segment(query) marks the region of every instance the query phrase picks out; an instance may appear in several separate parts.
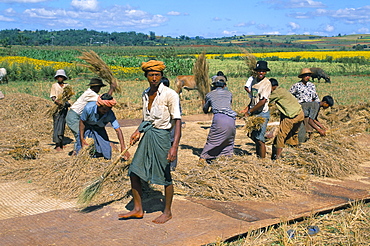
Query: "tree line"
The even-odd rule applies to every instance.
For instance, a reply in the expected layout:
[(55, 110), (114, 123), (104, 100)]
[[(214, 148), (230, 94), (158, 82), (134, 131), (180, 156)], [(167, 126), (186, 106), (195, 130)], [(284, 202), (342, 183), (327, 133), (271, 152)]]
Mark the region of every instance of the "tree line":
[(184, 35), (176, 38), (159, 36), (156, 36), (154, 32), (150, 32), (149, 34), (139, 33), (134, 31), (126, 32), (107, 32), (83, 29), (81, 30), (69, 29), (57, 31), (37, 30), (33, 31), (29, 30), (11, 29), (4, 30), (0, 30), (0, 46), (7, 47), (14, 45), (37, 46), (116, 46), (144, 46), (167, 45), (172, 45), (176, 44), (180, 45), (189, 44), (219, 45), (215, 42), (208, 39), (203, 39), (200, 37), (191, 38)]

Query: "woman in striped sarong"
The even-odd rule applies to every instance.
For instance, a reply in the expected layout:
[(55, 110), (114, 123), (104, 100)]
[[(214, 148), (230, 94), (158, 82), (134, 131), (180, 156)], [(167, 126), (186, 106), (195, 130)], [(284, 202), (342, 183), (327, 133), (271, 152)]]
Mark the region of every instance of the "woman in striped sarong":
[(207, 141), (200, 156), (200, 162), (208, 161), (216, 158), (220, 156), (232, 156), (233, 154), (235, 135), (236, 131), (235, 118), (237, 114), (231, 109), (232, 97), (232, 93), (226, 89), (226, 79), (222, 76), (217, 76), (214, 80), (213, 85), (214, 89), (206, 95), (205, 102), (203, 109), (204, 113), (209, 113), (209, 107), (214, 115), (211, 127), (207, 139)]

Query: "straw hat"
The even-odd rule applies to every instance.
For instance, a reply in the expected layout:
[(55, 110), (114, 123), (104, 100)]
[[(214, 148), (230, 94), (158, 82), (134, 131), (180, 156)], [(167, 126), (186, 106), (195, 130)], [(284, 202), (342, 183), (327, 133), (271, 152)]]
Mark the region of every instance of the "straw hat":
[(67, 78), (65, 71), (63, 69), (59, 69), (58, 71), (57, 69), (55, 76), (54, 75), (55, 80), (58, 76), (61, 76), (65, 78), (67, 80), (68, 80), (68, 76)]
[(312, 74), (312, 71), (308, 68), (303, 68), (298, 76), (300, 78), (304, 77), (304, 75), (307, 75), (305, 74), (310, 75)]
[(102, 79), (98, 78), (93, 78), (89, 81), (91, 82), (87, 85), (90, 86), (98, 86), (102, 87), (106, 86), (102, 81)]

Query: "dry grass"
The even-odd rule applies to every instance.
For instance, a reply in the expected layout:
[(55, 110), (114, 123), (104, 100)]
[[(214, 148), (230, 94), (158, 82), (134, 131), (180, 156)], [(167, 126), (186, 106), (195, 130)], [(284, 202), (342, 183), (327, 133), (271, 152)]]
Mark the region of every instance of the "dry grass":
[(248, 117), (241, 117), (244, 119), (245, 123), (243, 130), (248, 134), (249, 134), (254, 130), (260, 130), (262, 126), (262, 125), (265, 121), (266, 120), (262, 117), (258, 116), (250, 116)]
[(77, 58), (79, 58), (87, 62), (89, 64), (79, 64), (79, 65), (87, 68), (101, 78), (107, 82), (111, 85), (113, 84), (114, 86), (114, 92), (118, 92), (117, 93), (121, 92), (119, 84), (119, 79), (115, 78), (112, 72), (108, 66), (99, 56), (99, 55), (92, 50), (88, 50), (90, 51), (82, 51), (82, 55)]
[(56, 99), (57, 100), (61, 103), (59, 104), (54, 103), (52, 107), (46, 111), (46, 115), (50, 116), (48, 117), (52, 117), (55, 115), (61, 110), (64, 108), (64, 104), (70, 100), (71, 98), (75, 93), (70, 85), (63, 87), (63, 91), (61, 94), (60, 93)]
[[(278, 227), (271, 227), (253, 231), (247, 233), (247, 236), (229, 243), (218, 242), (213, 245), (221, 246), (233, 246), (278, 245), (284, 245), (288, 246), (293, 245), (308, 245), (312, 246), (321, 245), (368, 245), (370, 238), (370, 229), (369, 225), (370, 221), (370, 206), (361, 202), (353, 202), (350, 208), (344, 210), (336, 211), (323, 215), (314, 215), (299, 222), (289, 224), (283, 221)], [(316, 226), (319, 230), (317, 234), (311, 235), (308, 234), (308, 227)], [(289, 237), (288, 231), (293, 233), (294, 237)]]
[(362, 162), (367, 153), (354, 139), (355, 135), (365, 132), (370, 130), (370, 103), (346, 107), (342, 106), (338, 106), (331, 109), (321, 112), (321, 122), (325, 122), (325, 125), (329, 128), (327, 132), (327, 136), (323, 138), (316, 134), (312, 139), (305, 143), (299, 148), (293, 149), (285, 156), (284, 161), (289, 164), (303, 167), (316, 176), (333, 177), (335, 178), (342, 177), (359, 172), (358, 163)]
[[(359, 171), (358, 165), (366, 154), (362, 148), (356, 144), (354, 136), (358, 133), (363, 133), (369, 126), (369, 105), (360, 105), (348, 107), (340, 107), (321, 112), (322, 120), (330, 129), (327, 137), (316, 137), (299, 148), (286, 148), (287, 152), (284, 159), (278, 162), (257, 159), (252, 155), (237, 155), (228, 159), (220, 159), (207, 166), (198, 166), (196, 161), (191, 161), (193, 157), (187, 156), (173, 174), (177, 193), (183, 195), (221, 200), (269, 199), (286, 196), (289, 189), (306, 190), (306, 182), (311, 176), (344, 177)], [(65, 153), (50, 153), (52, 120), (39, 112), (45, 112), (51, 105), (51, 101), (22, 94), (13, 94), (6, 97), (0, 105), (3, 119), (1, 128), (4, 134), (0, 135), (0, 148), (7, 151), (1, 151), (0, 174), (3, 180), (32, 180), (43, 187), (47, 187), (46, 192), (50, 195), (66, 199), (75, 199), (88, 184), (107, 170), (112, 161), (98, 159), (70, 157)], [(131, 185), (127, 176), (127, 163), (119, 162), (106, 180), (98, 196), (94, 198), (93, 203), (102, 203), (126, 197)], [(16, 160), (9, 155), (9, 151), (19, 144), (20, 136), (26, 136), (30, 139), (36, 139), (41, 143), (37, 146), (41, 151), (36, 155), (36, 159), (24, 159)], [(199, 137), (206, 137), (206, 131), (200, 129), (199, 133), (193, 132), (199, 143)], [(182, 142), (182, 145), (195, 145), (189, 142)], [(68, 131), (65, 135), (73, 137)]]
[(250, 76), (256, 76), (256, 71), (254, 69), (256, 66), (257, 62), (257, 58), (251, 53), (246, 49), (241, 49), (244, 54), (244, 59), (246, 64), (248, 68), (247, 74)]
[(194, 65), (193, 72), (198, 90), (199, 92), (200, 98), (204, 100), (207, 93), (210, 92), (210, 88), (209, 77), (208, 72), (209, 74), (209, 68), (208, 64), (206, 60), (205, 52), (203, 52), (197, 59)]
[(173, 174), (176, 184), (178, 194), (225, 201), (234, 201), (250, 199), (269, 199), (286, 196), (286, 191), (297, 189), (302, 190), (306, 190), (306, 182), (307, 176), (304, 169), (292, 168), (291, 166), (269, 160), (262, 160), (255, 157), (245, 156), (236, 156), (229, 158), (220, 158), (216, 160), (211, 164), (183, 167)]

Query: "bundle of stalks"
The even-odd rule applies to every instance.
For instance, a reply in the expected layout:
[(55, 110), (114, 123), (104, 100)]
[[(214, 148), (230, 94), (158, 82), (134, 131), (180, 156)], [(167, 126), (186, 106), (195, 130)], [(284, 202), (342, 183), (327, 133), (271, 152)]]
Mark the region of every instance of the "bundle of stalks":
[(249, 133), (253, 131), (254, 130), (260, 130), (262, 125), (265, 121), (265, 119), (263, 117), (259, 116), (250, 116), (248, 117), (241, 117), (245, 119), (245, 124), (243, 128), (246, 133)]
[(96, 179), (86, 186), (82, 193), (79, 196), (78, 203), (82, 204), (86, 204), (90, 202), (95, 196), (97, 194), (101, 191), (104, 182), (107, 181), (107, 178), (112, 172), (122, 157), (129, 149), (131, 146), (130, 144), (125, 150), (121, 152), (119, 156), (111, 163), (101, 176)]
[(204, 100), (207, 93), (210, 92), (210, 87), (209, 78), (208, 73), (209, 75), (209, 68), (208, 64), (206, 60), (205, 52), (203, 52), (197, 59), (194, 65), (193, 70), (193, 75), (194, 73), (196, 83), (200, 96), (201, 99)]
[(246, 49), (244, 48), (241, 49), (244, 54), (244, 58), (248, 69), (248, 76), (256, 76), (256, 71), (255, 73), (254, 69), (256, 66), (257, 62), (257, 58)]
[(18, 143), (14, 146), (12, 146), (12, 150), (10, 150), (8, 154), (10, 154), (14, 159), (19, 160), (23, 159), (27, 160), (28, 159), (36, 159), (41, 151), (42, 150), (38, 147), (40, 142), (36, 139), (23, 139), (16, 142)]
[(307, 186), (305, 180), (308, 177), (302, 169), (294, 168), (287, 165), (282, 165), (278, 162), (274, 162), (270, 160), (263, 160), (252, 157), (248, 157), (250, 161), (246, 162), (244, 156), (235, 156), (230, 158), (219, 158), (210, 164), (194, 166), (180, 169), (173, 173), (175, 183), (177, 188), (176, 193), (179, 194), (210, 199), (223, 200), (221, 201), (231, 200), (235, 201), (249, 199), (271, 199), (286, 196), (286, 191), (295, 189), (306, 190)]
[(340, 131), (332, 130), (325, 138), (321, 137), (315, 137), (304, 143), (302, 143), (300, 147), (291, 149), (283, 159), (283, 161), (287, 164), (305, 168), (310, 173), (316, 176), (336, 178), (344, 177), (353, 174), (357, 174), (361, 172), (359, 165), (362, 161), (362, 159), (366, 154), (364, 149), (351, 137), (344, 137)]
[(79, 65), (87, 68), (101, 78), (111, 85), (114, 89), (114, 92), (120, 93), (121, 91), (119, 84), (119, 79), (115, 78), (112, 72), (106, 63), (100, 58), (98, 54), (91, 50), (89, 51), (82, 51), (82, 55), (77, 58), (79, 58), (89, 63), (89, 65), (85, 64), (77, 64)]
[(65, 103), (69, 101), (70, 99), (75, 93), (70, 85), (68, 85), (64, 87), (63, 92), (55, 99), (58, 100), (60, 104), (58, 104), (54, 103), (52, 107), (48, 110), (46, 112), (46, 116), (47, 114), (50, 118), (51, 117), (55, 115), (61, 110), (64, 108)]

